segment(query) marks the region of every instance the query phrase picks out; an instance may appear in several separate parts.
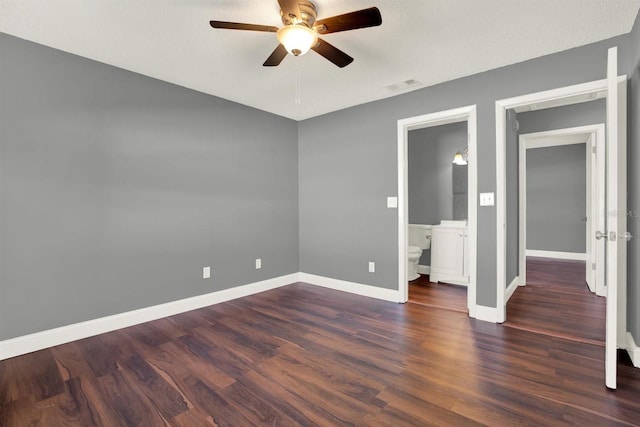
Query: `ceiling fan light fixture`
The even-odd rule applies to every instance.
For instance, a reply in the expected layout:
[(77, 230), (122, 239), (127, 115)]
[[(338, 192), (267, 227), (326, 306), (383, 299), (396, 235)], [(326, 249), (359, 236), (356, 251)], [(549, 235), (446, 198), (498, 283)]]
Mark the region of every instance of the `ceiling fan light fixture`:
[(317, 34), (311, 29), (303, 25), (288, 25), (279, 29), (277, 33), (277, 38), (280, 44), (282, 44), (288, 52), (295, 56), (305, 55), (311, 48), (317, 44), (318, 40)]

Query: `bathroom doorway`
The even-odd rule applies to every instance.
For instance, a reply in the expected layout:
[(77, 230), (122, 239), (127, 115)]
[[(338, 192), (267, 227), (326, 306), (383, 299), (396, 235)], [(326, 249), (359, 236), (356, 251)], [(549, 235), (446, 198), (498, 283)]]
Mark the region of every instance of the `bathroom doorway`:
[[(408, 199), (408, 262), (409, 302), (467, 312), (466, 289), (468, 277), (466, 246), (468, 213), (468, 129), (465, 121), (409, 131), (407, 152), (408, 160)], [(444, 223), (458, 227), (444, 227)]]
[[(409, 284), (410, 268), (408, 264), (409, 226), (410, 222), (439, 227), (458, 227), (460, 240), (451, 244), (444, 243), (436, 247), (459, 248), (464, 244), (464, 249), (455, 260), (461, 267), (462, 275), (449, 277), (447, 267), (441, 271), (440, 284), (432, 287), (431, 297), (416, 292), (416, 298), (436, 298), (439, 302), (432, 305), (446, 305), (469, 313), (470, 317), (475, 317), (476, 298), (477, 212), (476, 105), (405, 119), (398, 121), (398, 239), (399, 287), (402, 302), (408, 302), (411, 285)], [(431, 283), (431, 255), (430, 246), (420, 257), (417, 268), (420, 278), (414, 281), (416, 289), (425, 290), (420, 284)], [(434, 190), (444, 187), (444, 191), (436, 191), (430, 196), (428, 192), (410, 198), (410, 174), (419, 176), (425, 188), (430, 187)], [(416, 149), (412, 151), (409, 140), (426, 139), (424, 143), (416, 143)], [(435, 149), (431, 154), (422, 153), (422, 162), (414, 155), (418, 152)], [(435, 173), (432, 178), (426, 176), (424, 168)], [(438, 136), (439, 143), (433, 143), (434, 135)], [(456, 286), (443, 284), (461, 282)], [(457, 134), (462, 138), (451, 138)], [(466, 164), (454, 164), (454, 155), (457, 163)], [(428, 144), (430, 138), (433, 145)]]

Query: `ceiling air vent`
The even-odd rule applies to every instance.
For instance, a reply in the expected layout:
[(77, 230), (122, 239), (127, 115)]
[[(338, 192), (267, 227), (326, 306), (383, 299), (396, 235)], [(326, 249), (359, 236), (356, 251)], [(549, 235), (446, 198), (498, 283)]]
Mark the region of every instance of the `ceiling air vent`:
[(412, 87), (421, 85), (422, 84), (418, 81), (414, 79), (409, 79), (404, 81), (403, 81), (393, 84), (386, 86), (386, 88), (392, 91), (399, 91), (407, 89)]

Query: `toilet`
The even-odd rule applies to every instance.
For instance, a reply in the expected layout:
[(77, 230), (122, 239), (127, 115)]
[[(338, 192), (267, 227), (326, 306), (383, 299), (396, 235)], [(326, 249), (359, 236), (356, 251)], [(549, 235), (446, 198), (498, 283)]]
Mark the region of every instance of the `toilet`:
[(423, 251), (430, 248), (431, 244), (431, 225), (415, 224), (408, 224), (408, 246), (407, 275), (409, 281), (417, 280), (420, 277), (417, 271), (419, 261)]

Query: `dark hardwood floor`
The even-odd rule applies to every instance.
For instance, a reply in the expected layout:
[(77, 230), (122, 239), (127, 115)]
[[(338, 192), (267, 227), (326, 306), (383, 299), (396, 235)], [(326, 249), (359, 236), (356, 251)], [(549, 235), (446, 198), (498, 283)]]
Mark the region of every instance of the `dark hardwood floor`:
[(606, 299), (590, 292), (585, 281), (585, 261), (560, 260), (545, 258), (528, 257), (526, 265), (527, 271), (527, 285), (518, 288), (507, 303), (507, 321), (504, 325), (599, 345), (604, 345), (605, 335), (605, 311)]
[(623, 358), (619, 366), (618, 388), (614, 393), (604, 387), (604, 348), (471, 319), (464, 313), (416, 304), (395, 304), (303, 284), (295, 284), (274, 290), (17, 357), (0, 362), (0, 426), (164, 426), (310, 426), (357, 425), (364, 426), (581, 425), (585, 426), (640, 425), (640, 371)]
[(468, 313), (467, 304), (467, 291), (466, 287), (448, 284), (430, 282), (428, 275), (420, 275), (419, 279), (409, 282), (409, 302), (432, 307), (452, 310), (464, 313)]

